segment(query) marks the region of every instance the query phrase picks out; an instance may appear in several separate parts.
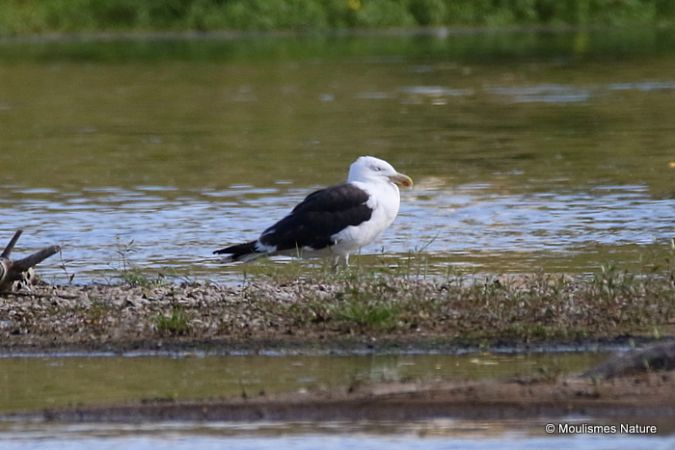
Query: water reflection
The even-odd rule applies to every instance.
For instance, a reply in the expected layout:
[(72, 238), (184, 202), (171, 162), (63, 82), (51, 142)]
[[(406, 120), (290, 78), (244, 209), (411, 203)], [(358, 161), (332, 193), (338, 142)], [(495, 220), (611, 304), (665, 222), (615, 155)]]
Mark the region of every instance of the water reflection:
[(197, 399), (239, 396), (243, 394), (254, 396), (260, 393), (298, 392), (345, 388), (355, 382), (378, 383), (382, 382), (466, 380), (505, 378), (515, 376), (533, 376), (543, 372), (564, 374), (584, 371), (606, 358), (606, 353), (569, 353), (556, 352), (525, 354), (476, 354), (466, 355), (438, 354), (297, 356), (291, 355), (262, 356), (254, 355), (214, 355), (198, 353), (163, 355), (131, 354), (125, 357), (106, 355), (70, 356), (0, 357), (3, 389), (0, 393), (0, 413), (23, 411), (76, 404), (103, 404), (145, 399)]
[(542, 85), (519, 87), (494, 87), (489, 89), (489, 93), (505, 96), (515, 103), (530, 103), (535, 102), (561, 104), (568, 103), (585, 102), (589, 100), (591, 93), (588, 89), (552, 84)]
[[(674, 234), (675, 194), (673, 163), (675, 124), (662, 118), (675, 116), (675, 62), (672, 35), (655, 32), (660, 38), (602, 33), (585, 35), (583, 49), (570, 33), (524, 33), (287, 39), (193, 40), (170, 42), (0, 42), (0, 121), (0, 215), (0, 236), (9, 236), (17, 228), (27, 229), (23, 251), (54, 243), (62, 244), (66, 271), (80, 283), (107, 277), (119, 261), (119, 246), (134, 241), (134, 260), (140, 267), (225, 280), (239, 276), (238, 269), (219, 267), (211, 257), (212, 249), (253, 237), (284, 214), (314, 188), (343, 181), (348, 164), (359, 154), (374, 154), (388, 160), (417, 180), (416, 190), (404, 193), (401, 217), (383, 239), (363, 253), (400, 256), (425, 247), (437, 268), (456, 267), (482, 271), (526, 271), (538, 268), (583, 272), (595, 269), (609, 257), (636, 262), (644, 252), (665, 251)], [(67, 280), (65, 272), (50, 260), (41, 268), (49, 280)]]

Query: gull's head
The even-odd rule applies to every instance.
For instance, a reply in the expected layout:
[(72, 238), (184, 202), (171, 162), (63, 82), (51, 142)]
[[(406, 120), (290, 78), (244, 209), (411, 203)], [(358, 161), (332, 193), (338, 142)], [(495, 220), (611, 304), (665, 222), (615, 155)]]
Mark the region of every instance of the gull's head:
[(349, 182), (358, 181), (364, 182), (371, 181), (382, 181), (392, 183), (398, 186), (410, 188), (414, 185), (411, 178), (404, 174), (397, 172), (392, 165), (385, 161), (371, 156), (361, 156), (351, 164), (348, 179)]

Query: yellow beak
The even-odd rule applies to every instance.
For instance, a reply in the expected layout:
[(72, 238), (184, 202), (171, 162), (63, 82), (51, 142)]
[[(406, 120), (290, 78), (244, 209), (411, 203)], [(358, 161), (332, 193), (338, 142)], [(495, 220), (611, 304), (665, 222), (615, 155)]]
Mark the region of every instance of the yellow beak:
[(397, 174), (390, 176), (389, 179), (396, 185), (408, 188), (412, 188), (413, 184), (413, 180), (408, 176), (404, 174), (398, 173)]

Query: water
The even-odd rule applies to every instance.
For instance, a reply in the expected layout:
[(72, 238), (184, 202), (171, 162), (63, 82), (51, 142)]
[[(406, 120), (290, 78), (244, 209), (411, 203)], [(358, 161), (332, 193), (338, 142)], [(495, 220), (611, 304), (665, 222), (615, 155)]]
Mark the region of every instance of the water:
[(387, 382), (412, 380), (431, 381), (502, 378), (539, 375), (543, 373), (572, 373), (581, 372), (604, 360), (607, 355), (603, 353), (536, 353), (532, 354), (503, 354), (431, 355), (259, 356), (253, 355), (227, 356), (192, 354), (170, 356), (134, 354), (127, 356), (70, 356), (6, 357), (0, 359), (0, 413), (35, 410), (42, 408), (83, 404), (114, 403), (144, 399), (190, 399), (238, 396), (244, 394), (254, 396), (261, 392), (269, 394), (307, 390), (335, 389), (348, 386), (355, 382)]
[(665, 119), (675, 115), (675, 41), (666, 29), (629, 33), (443, 33), (416, 35), (279, 37), (121, 40), (3, 41), (0, 46), (0, 232), (8, 240), (16, 227), (27, 230), (17, 251), (26, 252), (55, 243), (63, 245), (62, 260), (51, 258), (40, 270), (49, 281), (104, 281), (126, 263), (172, 275), (226, 281), (240, 279), (241, 268), (221, 267), (210, 252), (226, 244), (253, 238), (313, 189), (344, 180), (349, 162), (364, 153), (383, 157), (416, 180), (415, 190), (404, 192), (399, 220), (380, 240), (362, 251), (367, 255), (386, 255), (393, 263), (411, 251), (424, 249), (438, 272), (451, 268), (479, 272), (525, 272), (542, 268), (553, 271), (588, 272), (607, 262), (638, 266), (645, 260), (661, 260), (675, 231), (675, 122)]
[[(226, 356), (199, 354), (166, 355), (132, 354), (116, 357), (73, 355), (0, 358), (0, 412), (31, 411), (47, 407), (117, 403), (145, 399), (192, 399), (237, 396), (244, 392), (253, 395), (263, 389), (267, 394), (344, 387), (356, 381), (373, 382), (411, 380), (429, 381), (504, 378), (550, 373), (567, 374), (583, 371), (603, 360), (607, 354), (590, 353), (517, 354), (322, 356)], [(606, 422), (589, 417), (549, 418), (532, 419), (476, 420), (437, 419), (404, 421), (259, 422), (251, 423), (215, 422), (145, 422), (121, 424), (92, 423), (70, 424), (6, 418), (0, 421), (0, 446), (4, 449), (107, 449), (120, 448), (140, 450), (155, 448), (280, 448), (299, 449), (328, 448), (435, 448), (503, 448), (662, 449), (671, 448), (675, 440), (666, 421), (657, 421), (661, 433), (655, 436), (545, 435), (546, 423), (601, 424)], [(639, 419), (625, 418), (621, 422), (632, 423)]]
[(525, 423), (521, 421), (483, 422), (439, 420), (422, 423), (394, 424), (332, 423), (321, 426), (303, 423), (279, 424), (263, 424), (245, 427), (218, 423), (194, 425), (182, 423), (121, 426), (54, 426), (37, 430), (26, 427), (19, 427), (0, 435), (0, 442), (6, 450), (80, 449), (93, 450), (123, 449), (143, 450), (156, 448), (187, 449), (217, 449), (225, 447), (235, 449), (265, 449), (274, 448), (297, 449), (380, 449), (384, 447), (394, 449), (467, 449), (563, 449), (576, 448), (584, 450), (664, 450), (672, 448), (675, 438), (666, 436), (650, 437), (631, 436), (625, 437), (616, 436), (601, 438), (585, 435), (555, 437), (542, 435), (543, 423)]

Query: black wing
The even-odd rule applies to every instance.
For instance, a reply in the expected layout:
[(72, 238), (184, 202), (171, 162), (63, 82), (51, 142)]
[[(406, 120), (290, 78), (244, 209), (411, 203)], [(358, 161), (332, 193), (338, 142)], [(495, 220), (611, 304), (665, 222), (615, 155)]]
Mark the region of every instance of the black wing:
[(265, 245), (273, 245), (277, 247), (277, 251), (310, 247), (316, 250), (321, 249), (334, 244), (331, 236), (351, 225), (357, 225), (370, 219), (372, 214), (372, 209), (365, 204), (370, 197), (366, 192), (352, 184), (346, 183), (313, 192), (294, 208), (290, 214), (263, 232), (260, 241)]

